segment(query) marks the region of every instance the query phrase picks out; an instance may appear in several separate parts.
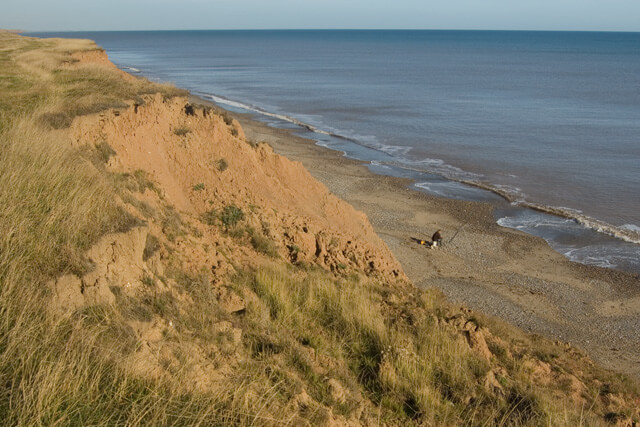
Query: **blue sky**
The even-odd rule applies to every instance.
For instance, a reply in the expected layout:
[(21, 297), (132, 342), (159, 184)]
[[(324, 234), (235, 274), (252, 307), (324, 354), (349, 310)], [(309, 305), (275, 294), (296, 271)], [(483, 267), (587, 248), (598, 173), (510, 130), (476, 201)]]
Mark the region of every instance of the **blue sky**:
[(1, 7), (0, 28), (52, 31), (94, 30), (209, 29), (331, 29), (335, 28), (414, 29), (466, 29), (640, 31), (640, 0), (383, 0), (322, 0), (318, 1), (282, 0), (104, 0), (97, 2), (82, 0), (20, 0), (8, 2)]

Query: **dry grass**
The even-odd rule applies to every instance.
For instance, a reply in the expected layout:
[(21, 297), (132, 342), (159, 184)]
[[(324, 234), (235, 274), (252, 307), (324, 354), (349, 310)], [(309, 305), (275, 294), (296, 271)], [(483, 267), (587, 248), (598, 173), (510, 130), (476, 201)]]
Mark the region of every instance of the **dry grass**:
[[(97, 76), (104, 80), (115, 80), (116, 76), (93, 69), (86, 74), (81, 70), (75, 83), (63, 70), (57, 77), (51, 68), (62, 65), (70, 50), (81, 50), (91, 45), (86, 42), (65, 43), (41, 42), (7, 33), (0, 33), (0, 199), (0, 415), (4, 425), (29, 425), (198, 424), (214, 412), (210, 398), (202, 399), (168, 384), (134, 378), (124, 373), (118, 362), (138, 345), (133, 333), (117, 311), (103, 307), (91, 308), (68, 318), (53, 315), (46, 309), (49, 298), (45, 282), (64, 272), (81, 272), (90, 267), (83, 255), (85, 250), (104, 233), (125, 229), (134, 223), (118, 206), (108, 179), (76, 150), (71, 148), (65, 134), (48, 130), (32, 119), (47, 113), (82, 114), (88, 106), (92, 112), (103, 99), (96, 91), (115, 87), (106, 83), (93, 86)], [(80, 109), (74, 106), (73, 99), (93, 99)], [(126, 94), (133, 94), (136, 89), (129, 87)], [(152, 88), (147, 82), (141, 86)]]
[[(510, 386), (505, 398), (489, 394), (483, 386), (482, 381), (491, 366), (472, 351), (461, 336), (435, 324), (430, 316), (418, 316), (409, 323), (402, 321), (384, 307), (385, 287), (371, 282), (354, 279), (333, 279), (320, 270), (298, 277), (285, 267), (258, 271), (251, 285), (269, 314), (255, 321), (272, 329), (272, 335), (288, 343), (280, 345), (290, 351), (305, 344), (312, 347), (318, 353), (334, 358), (343, 369), (342, 382), (361, 386), (370, 400), (380, 408), (384, 422), (395, 424), (411, 421), (444, 425), (494, 422), (506, 425), (539, 425), (550, 419), (557, 420), (558, 408), (546, 400), (527, 383), (515, 383)], [(426, 313), (431, 302), (426, 298), (415, 311)], [(316, 384), (315, 396), (323, 399), (322, 384)], [(262, 312), (259, 307), (254, 309), (255, 314)], [(333, 403), (325, 397), (325, 405)], [(346, 409), (355, 410), (355, 405)]]
[[(116, 194), (132, 197), (149, 189), (161, 193), (142, 171), (110, 177), (102, 166), (114, 152), (105, 144), (90, 152), (71, 148), (64, 130), (75, 116), (96, 112), (153, 90), (172, 96), (177, 90), (143, 81), (123, 81), (117, 70), (96, 65), (78, 67), (70, 53), (97, 49), (90, 41), (39, 41), (0, 31), (0, 231), (0, 418), (5, 425), (318, 425), (336, 416), (378, 424), (491, 425), (599, 425), (594, 413), (574, 407), (562, 391), (534, 385), (517, 358), (509, 359), (497, 350), (491, 365), (472, 351), (462, 335), (436, 321), (447, 306), (433, 294), (419, 292), (391, 304), (396, 289), (360, 276), (338, 277), (316, 267), (294, 267), (273, 258), (277, 250), (261, 235), (248, 233), (257, 252), (264, 255), (264, 267), (249, 272), (239, 266), (225, 284), (247, 300), (243, 314), (230, 314), (220, 306), (208, 268), (195, 274), (182, 271), (178, 262), (166, 271), (167, 277), (143, 277), (144, 294), (134, 297), (117, 294), (118, 305), (89, 307), (64, 317), (47, 310), (50, 299), (47, 281), (66, 272), (82, 273), (91, 267), (83, 254), (101, 235), (138, 224), (118, 206)], [(163, 343), (180, 363), (161, 361), (167, 375), (152, 379), (133, 375), (123, 362), (141, 346), (130, 322), (171, 319), (176, 327), (166, 332)], [(188, 232), (188, 220), (166, 205), (161, 211), (148, 210), (163, 230), (156, 236), (149, 235), (143, 257), (148, 258)], [(227, 363), (224, 379), (196, 392), (188, 372), (193, 364), (188, 350), (201, 349), (207, 364)], [(501, 335), (557, 362), (565, 357), (555, 347), (535, 342), (505, 327)], [(209, 225), (235, 226), (243, 215), (234, 205), (220, 213), (212, 211), (201, 220)], [(496, 364), (506, 369), (502, 393), (490, 392), (484, 385), (484, 377)], [(215, 328), (222, 320), (242, 330), (242, 341), (232, 346), (230, 337)], [(600, 376), (609, 388), (627, 389), (626, 383)], [(559, 369), (590, 371), (588, 365), (557, 365)], [(329, 381), (334, 380), (344, 389), (337, 396)], [(160, 288), (159, 281), (176, 284), (172, 289)]]
[(34, 114), (37, 108), (37, 114), (43, 123), (55, 129), (68, 127), (75, 116), (95, 113), (106, 109), (127, 106), (122, 101), (136, 98), (143, 94), (160, 92), (169, 97), (184, 94), (186, 92), (169, 85), (153, 83), (145, 79), (123, 79), (120, 71), (113, 67), (96, 63), (80, 63), (73, 57), (73, 53), (99, 51), (93, 42), (86, 40), (51, 39), (43, 40), (22, 37), (3, 31), (0, 35), (0, 108), (4, 118), (11, 117), (21, 113)]

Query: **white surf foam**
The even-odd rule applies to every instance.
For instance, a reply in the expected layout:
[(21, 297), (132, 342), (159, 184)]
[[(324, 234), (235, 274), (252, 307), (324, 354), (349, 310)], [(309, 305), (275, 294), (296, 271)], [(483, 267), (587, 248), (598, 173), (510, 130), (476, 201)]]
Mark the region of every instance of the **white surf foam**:
[(241, 109), (262, 115), (263, 116), (268, 117), (290, 123), (305, 129), (311, 132), (323, 135), (330, 136), (356, 143), (358, 142), (355, 138), (338, 133), (323, 129), (293, 117), (283, 114), (271, 112), (259, 107), (232, 100), (219, 96), (210, 94), (196, 93), (197, 95), (211, 100), (217, 103), (227, 105), (237, 109)]
[[(489, 183), (483, 180), (483, 176), (469, 172), (448, 164), (440, 159), (427, 158), (419, 160), (408, 159), (407, 154), (411, 151), (411, 147), (390, 145), (375, 142), (375, 138), (371, 138), (345, 135), (341, 133), (323, 129), (293, 117), (283, 114), (270, 112), (259, 107), (232, 100), (220, 96), (204, 93), (197, 93), (197, 95), (207, 98), (217, 103), (248, 111), (293, 124), (314, 133), (333, 137), (352, 142), (387, 154), (398, 160), (387, 163), (388, 165), (414, 171), (435, 174), (452, 181), (493, 192), (514, 205), (528, 208), (569, 220), (596, 231), (631, 243), (640, 244), (640, 227), (630, 224), (619, 227), (585, 215), (581, 212), (571, 208), (547, 206), (542, 204), (527, 201), (527, 197), (520, 188), (507, 185)], [(443, 191), (437, 189), (432, 185), (422, 183), (417, 186), (434, 193), (448, 197)], [(541, 224), (538, 226), (562, 226), (563, 222), (552, 224)], [(499, 219), (497, 223), (503, 222), (508, 220)], [(329, 143), (323, 146), (331, 148)], [(525, 227), (534, 227), (533, 224)]]
[(625, 224), (621, 226), (622, 229), (629, 230), (633, 232), (640, 233), (640, 226), (633, 224)]

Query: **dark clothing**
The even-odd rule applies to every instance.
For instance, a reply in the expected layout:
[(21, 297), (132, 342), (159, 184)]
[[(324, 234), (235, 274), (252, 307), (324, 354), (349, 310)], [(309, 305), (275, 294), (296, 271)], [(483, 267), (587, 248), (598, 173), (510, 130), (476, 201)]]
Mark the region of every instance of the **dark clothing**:
[(440, 233), (440, 231), (436, 231), (433, 235), (432, 237), (432, 241), (440, 243), (442, 241), (442, 237)]

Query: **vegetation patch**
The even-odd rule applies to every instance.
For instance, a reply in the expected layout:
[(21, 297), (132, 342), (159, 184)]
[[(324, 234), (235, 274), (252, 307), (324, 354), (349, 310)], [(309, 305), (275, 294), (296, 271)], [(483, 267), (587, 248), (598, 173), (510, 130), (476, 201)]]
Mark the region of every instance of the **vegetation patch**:
[(244, 219), (245, 215), (243, 211), (238, 207), (234, 205), (228, 205), (224, 207), (224, 208), (220, 216), (220, 218), (225, 228), (228, 229), (236, 226), (238, 222)]
[(217, 168), (220, 172), (223, 172), (228, 169), (228, 163), (223, 157), (216, 162)]
[(252, 246), (256, 251), (269, 257), (274, 258), (278, 257), (278, 250), (275, 242), (271, 239), (265, 236), (261, 233), (250, 227), (248, 227), (248, 234), (250, 238), (250, 242)]
[(99, 160), (103, 163), (107, 163), (111, 157), (115, 155), (116, 153), (106, 141), (100, 141), (102, 142), (98, 143), (95, 147), (99, 157)]
[[(482, 318), (470, 319), (475, 325), (485, 325), (502, 338), (488, 341), (489, 360), (477, 352), (455, 325), (455, 311), (436, 293), (372, 279), (355, 271), (339, 276), (312, 264), (292, 265), (279, 258), (266, 223), (258, 231), (243, 222), (246, 213), (234, 204), (204, 213), (200, 219), (207, 225), (222, 225), (229, 234), (237, 233), (257, 254), (229, 238), (203, 243), (194, 227), (172, 207), (160, 204), (156, 211), (136, 198), (135, 193), (160, 190), (142, 170), (111, 177), (95, 160), (105, 164), (113, 154), (106, 143), (83, 149), (74, 148), (62, 129), (71, 124), (70, 119), (154, 91), (170, 96), (176, 91), (141, 80), (123, 81), (118, 70), (96, 64), (82, 64), (70, 55), (74, 52), (97, 52), (96, 45), (84, 40), (36, 40), (0, 31), (0, 257), (0, 418), (5, 425), (323, 425), (328, 423), (386, 425), (600, 425), (604, 422), (637, 424), (637, 390), (626, 378), (599, 370), (575, 351)], [(124, 231), (141, 223), (119, 206), (118, 196), (148, 217), (153, 234), (147, 234), (142, 260), (148, 260), (161, 251), (164, 271), (153, 276), (135, 269), (135, 279), (127, 284), (114, 283), (99, 292), (112, 293), (116, 304), (87, 303), (63, 313), (50, 308), (57, 292), (52, 279), (71, 274), (81, 276), (94, 268), (84, 253), (106, 233)], [(530, 373), (528, 362), (543, 363), (561, 380), (540, 383)], [(575, 405), (575, 380), (568, 373), (577, 375), (585, 386)], [(136, 330), (145, 330), (155, 338), (142, 340)], [(288, 249), (292, 261), (300, 250), (293, 244)], [(153, 374), (148, 376), (135, 370), (138, 363)]]
[(213, 226), (217, 224), (219, 217), (217, 211), (214, 209), (206, 211), (202, 215), (201, 213), (200, 220), (205, 224), (211, 226)]
[(181, 126), (174, 129), (174, 134), (178, 136), (185, 136), (192, 131), (191, 130), (191, 129), (185, 126)]

